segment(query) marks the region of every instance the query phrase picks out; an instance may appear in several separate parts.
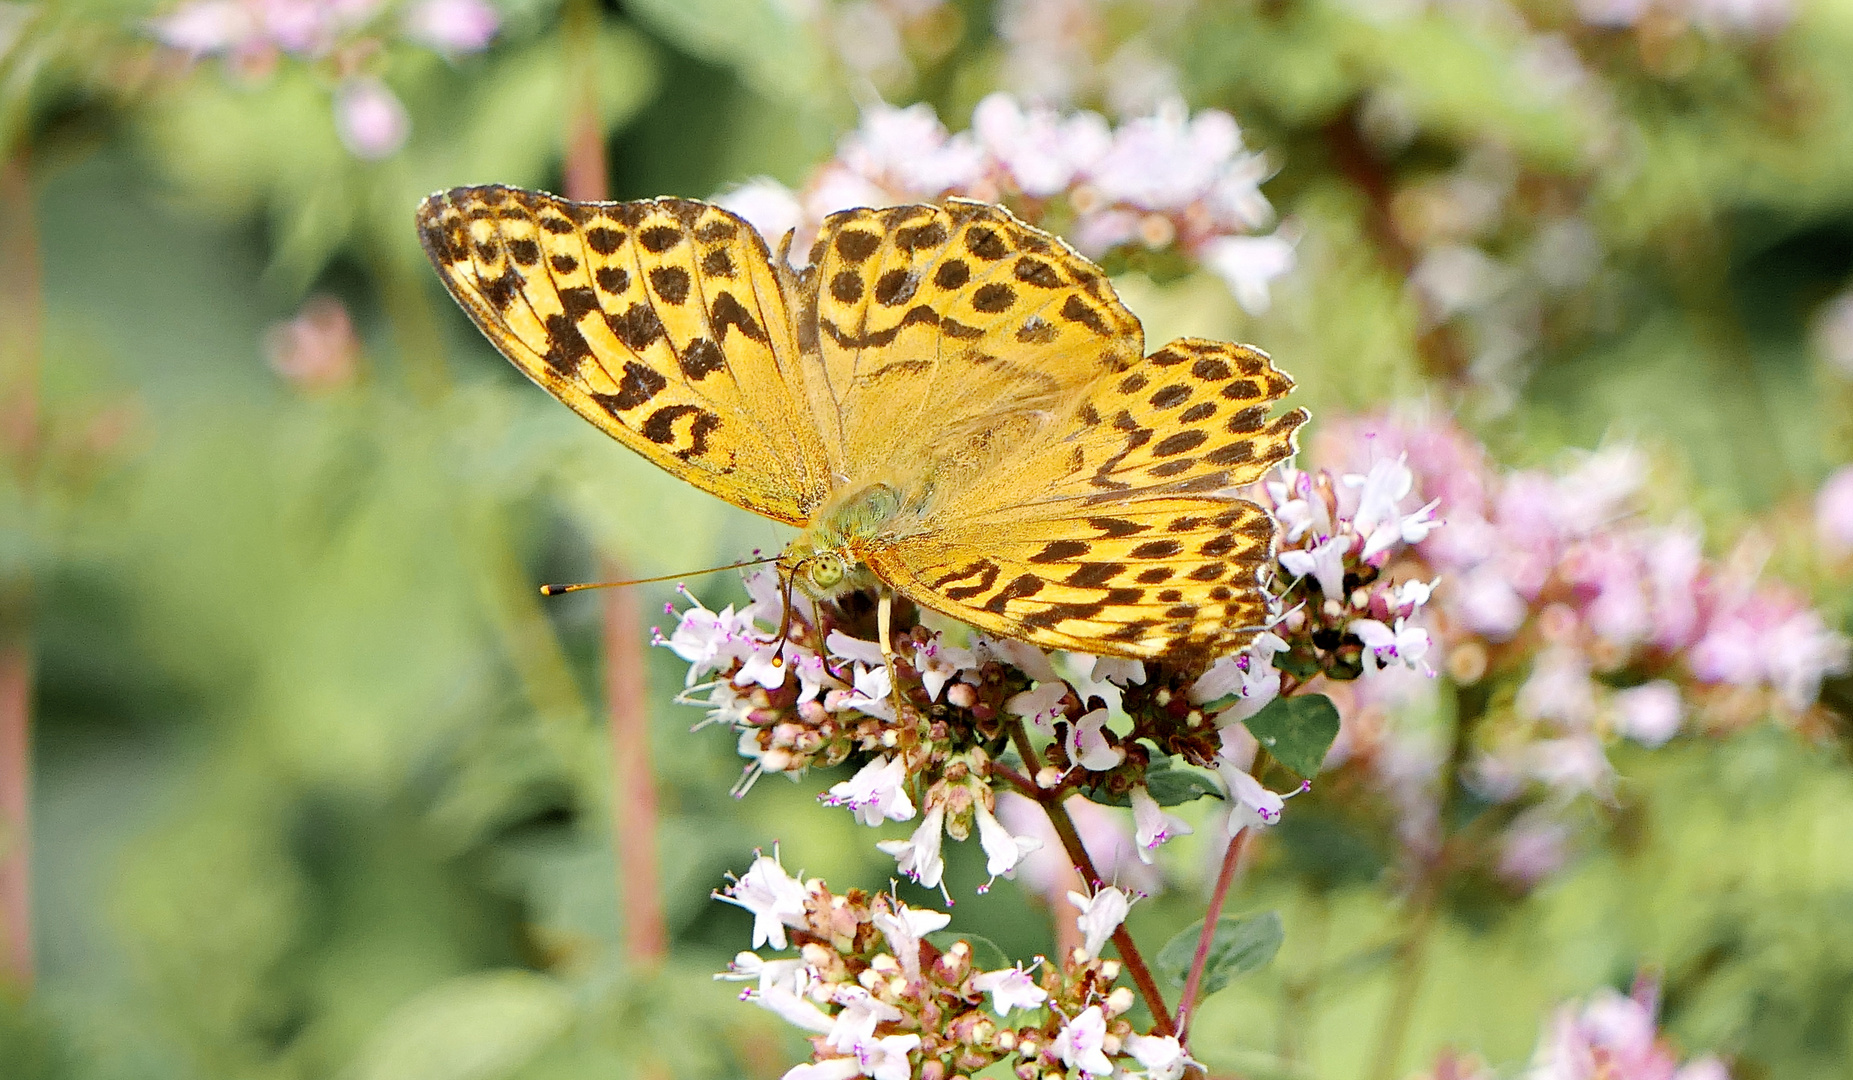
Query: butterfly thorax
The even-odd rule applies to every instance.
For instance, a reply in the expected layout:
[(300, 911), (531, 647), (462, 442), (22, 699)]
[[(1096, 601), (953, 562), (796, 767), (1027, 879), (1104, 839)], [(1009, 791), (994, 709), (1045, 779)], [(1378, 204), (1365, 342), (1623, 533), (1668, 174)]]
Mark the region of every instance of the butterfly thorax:
[(807, 594), (820, 600), (877, 585), (879, 580), (864, 560), (861, 552), (872, 542), (897, 530), (917, 509), (918, 499), (909, 499), (898, 484), (880, 481), (845, 487), (818, 511), (811, 525), (786, 548), (779, 561), (781, 569)]

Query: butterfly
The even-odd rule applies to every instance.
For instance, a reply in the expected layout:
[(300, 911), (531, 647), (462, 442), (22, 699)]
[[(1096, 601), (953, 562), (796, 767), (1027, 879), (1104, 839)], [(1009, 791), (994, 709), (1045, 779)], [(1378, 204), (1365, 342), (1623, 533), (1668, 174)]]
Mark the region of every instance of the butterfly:
[(1186, 338), (1145, 355), (1142, 328), (1094, 263), (998, 206), (966, 200), (837, 212), (824, 220), (805, 269), (792, 269), (788, 233), (776, 257), (747, 221), (711, 203), (675, 198), (588, 204), (515, 188), (482, 185), (431, 195), (416, 213), (422, 244), (452, 295), (495, 346), (532, 380), (614, 438), (673, 474), (736, 505), (803, 530), (777, 560), (782, 577), (820, 599), (853, 589), (884, 588), (987, 633), (1090, 654), (1196, 662), (1241, 647), (1267, 620), (1261, 569), (1272, 561), (1276, 525), (1266, 510), (1232, 492), (1292, 455), (1304, 409), (1272, 416), (1272, 407), (1294, 384), (1258, 349)]

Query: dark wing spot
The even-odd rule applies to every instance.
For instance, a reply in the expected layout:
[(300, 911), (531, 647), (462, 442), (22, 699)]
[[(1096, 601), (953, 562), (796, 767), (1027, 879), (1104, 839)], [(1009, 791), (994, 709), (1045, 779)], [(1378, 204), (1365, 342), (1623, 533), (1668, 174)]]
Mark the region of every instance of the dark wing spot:
[(1089, 543), (1077, 540), (1058, 540), (1050, 542), (1038, 553), (1029, 557), (1028, 561), (1034, 563), (1046, 563), (1071, 560), (1088, 553), (1092, 547)]
[(1092, 404), (1084, 404), (1079, 413), (1079, 417), (1082, 423), (1088, 426), (1097, 426), (1101, 421), (1101, 417)]
[(1193, 580), (1206, 582), (1218, 580), (1225, 574), (1227, 567), (1225, 563), (1215, 562), (1202, 565), (1191, 571), (1188, 577)]
[(769, 339), (765, 331), (731, 292), (722, 291), (712, 303), (711, 324), (717, 337), (724, 345), (728, 328), (733, 326), (750, 339), (763, 344), (768, 343)]
[(555, 235), (562, 235), (572, 232), (574, 227), (572, 223), (564, 217), (549, 214), (540, 216), (537, 221), (540, 227)]
[(1198, 610), (1197, 604), (1179, 604), (1169, 608), (1165, 612), (1165, 617), (1175, 619), (1190, 619), (1196, 617)]
[(876, 251), (880, 244), (881, 239), (878, 234), (864, 230), (846, 229), (836, 237), (835, 246), (839, 255), (848, 262), (861, 263)]
[(725, 367), (725, 358), (720, 348), (711, 340), (698, 336), (690, 341), (679, 358), (681, 370), (690, 380), (699, 381), (708, 375)]
[[(704, 255), (700, 264), (703, 274), (723, 278), (731, 278), (735, 276), (736, 268), (730, 253), (724, 248), (715, 248)], [(711, 226), (704, 226), (704, 232)]]
[(1080, 587), (1100, 588), (1107, 585), (1120, 576), (1125, 571), (1125, 564), (1113, 562), (1082, 564), (1065, 580), (1065, 584)]
[(506, 268), (501, 276), (481, 281), (479, 286), (483, 296), (499, 311), (507, 308), (525, 285), (525, 278), (512, 266)]
[(1267, 406), (1256, 405), (1239, 411), (1232, 416), (1225, 427), (1230, 434), (1251, 434), (1261, 430), (1266, 425), (1267, 415)]
[(729, 240), (736, 236), (738, 232), (738, 225), (735, 221), (725, 218), (717, 218), (701, 225), (696, 231), (695, 235), (701, 241), (710, 243), (718, 241)]
[(683, 458), (702, 455), (707, 450), (706, 436), (719, 426), (719, 417), (696, 406), (683, 404), (665, 406), (652, 412), (640, 429), (642, 434), (652, 442), (663, 445), (678, 441), (674, 428), (677, 421), (685, 417), (693, 417), (688, 430), (688, 446), (677, 454)]
[(1172, 384), (1161, 389), (1153, 394), (1149, 401), (1152, 408), (1163, 409), (1174, 407), (1189, 399), (1192, 394), (1190, 388), (1182, 384)]
[(543, 357), (544, 362), (561, 375), (569, 377), (575, 376), (581, 363), (591, 355), (591, 349), (574, 320), (563, 314), (555, 314), (547, 317), (545, 325), (549, 346)]
[(1141, 544), (1134, 548), (1130, 554), (1135, 558), (1145, 559), (1168, 558), (1176, 555), (1182, 551), (1182, 544), (1175, 540), (1155, 540)]
[(1141, 584), (1156, 584), (1164, 582), (1174, 575), (1174, 570), (1169, 567), (1157, 567), (1141, 572), (1136, 579)]
[(511, 257), (519, 264), (525, 267), (530, 267), (539, 262), (541, 253), (538, 244), (532, 239), (524, 238), (509, 241), (507, 246)]
[(1212, 557), (1221, 557), (1232, 551), (1237, 546), (1232, 536), (1228, 534), (1221, 534), (1202, 544), (1198, 550), (1200, 554)]
[(1205, 523), (1205, 519), (1191, 516), (1181, 516), (1171, 520), (1166, 527), (1166, 532), (1183, 532), (1194, 531), (1201, 528)]
[(918, 276), (904, 269), (895, 268), (886, 272), (878, 280), (874, 291), (876, 300), (884, 306), (894, 307), (904, 303), (914, 295), (918, 284)]
[(858, 271), (845, 269), (833, 276), (830, 286), (831, 296), (841, 304), (854, 304), (862, 298), (864, 287), (863, 279)]
[(1179, 458), (1156, 465), (1148, 469), (1149, 475), (1156, 477), (1169, 477), (1188, 471), (1195, 466), (1195, 459), (1186, 457), (1187, 458)]
[(945, 243), (948, 235), (945, 226), (937, 221), (922, 226), (900, 229), (896, 235), (896, 244), (901, 250), (911, 253), (924, 248), (936, 247)]
[(651, 344), (664, 335), (664, 328), (653, 307), (646, 302), (637, 302), (620, 315), (606, 314), (607, 323), (613, 333), (624, 346), (634, 352), (641, 353)]
[(1185, 362), (1189, 359), (1188, 354), (1172, 346), (1168, 346), (1152, 354), (1148, 359), (1150, 363), (1160, 366), (1171, 366)]
[(1203, 460), (1212, 465), (1223, 466), (1235, 465), (1251, 460), (1254, 455), (1254, 448), (1251, 442), (1243, 440), (1219, 448), (1205, 455)]
[(1212, 357), (1207, 357), (1200, 360), (1192, 367), (1192, 375), (1201, 380), (1214, 382), (1226, 379), (1231, 375), (1231, 370), (1227, 363), (1220, 358)]
[(1236, 379), (1226, 384), (1221, 392), (1223, 397), (1232, 400), (1252, 399), (1261, 396), (1261, 389), (1258, 383), (1251, 379)]
[(1010, 254), (1010, 247), (997, 230), (983, 226), (974, 226), (967, 231), (964, 238), (966, 247), (974, 256), (987, 261), (994, 261), (1005, 257)]
[(683, 234), (680, 229), (665, 225), (656, 225), (643, 230), (639, 235), (639, 242), (649, 252), (659, 254), (674, 246), (682, 240)]
[(688, 296), (691, 282), (690, 276), (686, 270), (679, 266), (659, 266), (649, 270), (648, 275), (653, 289), (660, 299), (669, 304), (679, 306), (685, 302)]
[(595, 399), (609, 411), (627, 411), (648, 402), (667, 385), (667, 380), (658, 372), (636, 361), (627, 361), (624, 366), (624, 376), (620, 379), (618, 393), (608, 395), (594, 395)]
[(1159, 601), (1167, 603), (1174, 603), (1182, 599), (1182, 590), (1172, 589), (1167, 589), (1157, 593), (1156, 597)]
[(603, 255), (611, 255), (622, 245), (627, 236), (624, 232), (603, 226), (598, 226), (586, 231), (585, 238), (588, 245), (594, 252)]
[(1023, 574), (1009, 582), (983, 605), (983, 610), (998, 614), (1005, 613), (1009, 600), (1032, 597), (1043, 588), (1045, 582), (1040, 578), (1030, 574)]
[(1185, 423), (1195, 423), (1209, 418), (1216, 413), (1218, 407), (1215, 402), (1205, 401), (1194, 405), (1179, 416), (1179, 421)]
[(575, 286), (559, 290), (558, 294), (563, 308), (563, 314), (569, 319), (575, 321), (600, 307), (596, 294), (591, 288), (584, 286)]
[(1018, 260), (1013, 271), (1013, 276), (1019, 281), (1038, 287), (1048, 289), (1060, 288), (1063, 284), (1061, 277), (1051, 264), (1041, 259), (1025, 256)]
[(607, 266), (598, 268), (594, 273), (594, 277), (599, 287), (608, 293), (615, 295), (620, 295), (627, 291), (630, 283), (630, 275), (624, 268)]
[[(988, 560), (979, 560), (955, 571), (934, 582), (934, 588), (943, 590), (943, 596), (956, 601), (967, 600), (989, 591), (999, 574), (998, 566)], [(945, 589), (951, 582), (973, 580), (972, 584)]]
[(1157, 457), (1171, 457), (1196, 448), (1208, 440), (1208, 433), (1200, 429), (1192, 429), (1173, 434), (1153, 446), (1151, 453)]
[(1038, 315), (1032, 315), (1017, 332), (1015, 336), (1017, 341), (1028, 344), (1044, 344), (1054, 341), (1059, 335), (1059, 329)]
[(1219, 585), (1209, 591), (1209, 595), (1213, 600), (1220, 601), (1226, 601), (1232, 598), (1234, 594), (1232, 590), (1226, 586)]
[(966, 325), (951, 317), (947, 316), (940, 319), (941, 332), (950, 338), (959, 339), (975, 339), (983, 336), (984, 331), (980, 328)]
[(1112, 331), (1100, 313), (1077, 295), (1069, 295), (1060, 311), (1060, 315), (1070, 321), (1079, 323), (1098, 335), (1105, 337), (1112, 335)]
[(959, 289), (970, 280), (969, 266), (963, 260), (951, 259), (941, 264), (935, 272), (934, 282), (937, 287), (947, 290)]
[(1014, 303), (1015, 293), (1010, 286), (1000, 283), (991, 283), (980, 287), (973, 295), (972, 305), (976, 310), (986, 313), (996, 313), (1006, 310)]
[(569, 254), (555, 254), (550, 257), (549, 262), (553, 272), (560, 274), (573, 274), (580, 264), (577, 258)]
[(1135, 372), (1129, 375), (1120, 383), (1118, 389), (1122, 394), (1135, 394), (1149, 384), (1149, 378), (1142, 373)]
[(1134, 535), (1150, 530), (1151, 526), (1146, 524), (1108, 517), (1095, 517), (1086, 519), (1086, 524), (1102, 533), (1103, 537), (1116, 538)]

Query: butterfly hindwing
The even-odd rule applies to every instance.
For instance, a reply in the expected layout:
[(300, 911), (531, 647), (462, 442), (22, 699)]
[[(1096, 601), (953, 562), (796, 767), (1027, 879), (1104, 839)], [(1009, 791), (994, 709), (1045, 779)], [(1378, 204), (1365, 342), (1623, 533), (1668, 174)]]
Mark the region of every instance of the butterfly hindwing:
[(877, 574), (919, 603), (991, 632), (1025, 639), (1044, 647), (1138, 657), (1207, 656), (1237, 647), (1266, 621), (1264, 594), (1257, 573), (1272, 559), (1274, 524), (1266, 511), (1232, 493), (1292, 454), (1304, 409), (1270, 418), (1270, 406), (1293, 386), (1262, 353), (1242, 346), (1189, 339), (1162, 348), (1137, 367), (1101, 384), (1056, 427), (977, 485), (940, 493), (922, 528), (870, 546), (867, 556)]
[(803, 385), (791, 318), (763, 241), (746, 222), (713, 205), (675, 198), (626, 203), (579, 203), (518, 189), (479, 186), (434, 195), (421, 205), (417, 219), (425, 248), (449, 289), (493, 343), (524, 373), (596, 425), (666, 470), (745, 508), (800, 525), (831, 487), (828, 460), (809, 409), (791, 388)]

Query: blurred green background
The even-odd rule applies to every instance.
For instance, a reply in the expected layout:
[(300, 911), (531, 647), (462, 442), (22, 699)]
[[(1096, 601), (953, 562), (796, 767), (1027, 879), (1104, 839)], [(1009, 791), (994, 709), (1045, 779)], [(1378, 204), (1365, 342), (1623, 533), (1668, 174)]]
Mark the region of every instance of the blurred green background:
[[(410, 212), (427, 191), (481, 181), (561, 188), (570, 149), (590, 125), (614, 198), (712, 194), (762, 174), (798, 186), (871, 101), (930, 102), (955, 130), (998, 87), (1133, 116), (1164, 92), (1232, 113), (1280, 172), (1264, 189), (1301, 239), (1267, 313), (1247, 315), (1212, 276), (1189, 267), (1110, 264), (1154, 343), (1190, 331), (1257, 342), (1297, 377), (1315, 415), (1414, 399), (1457, 412), (1512, 464), (1628, 436), (1654, 454), (1656, 504), (1704, 520), (1719, 552), (1750, 528), (1772, 539), (1772, 564), (1844, 626), (1853, 610), (1847, 571), (1812, 552), (1808, 500), (1830, 469), (1853, 455), (1853, 348), (1822, 321), (1853, 270), (1853, 4), (1738, 5), (1644, 4), (1630, 23), (1566, 2), (1319, 0), (830, 3), (826, 0), (499, 0), (482, 48), (408, 30), (400, 5), (301, 1), (300, 7), (357, 13), (327, 46), (189, 57), (161, 40), (177, 7), (121, 0), (0, 3), (0, 302), (5, 480), (0, 497), (0, 618), (12, 702), (30, 692), (31, 971), (0, 1004), (0, 1076), (11, 1078), (524, 1078), (778, 1075), (805, 1052), (795, 1034), (709, 977), (748, 942), (749, 916), (707, 896), (762, 845), (838, 889), (885, 886), (894, 866), (847, 817), (812, 803), (834, 775), (726, 794), (740, 767), (730, 738), (670, 701), (685, 668), (662, 649), (644, 655), (668, 953), (659, 961), (628, 945), (615, 843), (605, 670), (644, 643), (648, 617), (614, 643), (596, 596), (541, 604), (535, 582), (682, 571), (781, 543), (778, 529), (663, 477), (522, 380), (455, 311), (417, 249)], [(1625, 811), (1592, 811), (1594, 843), (1531, 896), (1447, 914), (1399, 1069), (1418, 1069), (1445, 1045), (1522, 1061), (1550, 1005), (1649, 968), (1667, 973), (1666, 1023), (1687, 1045), (1732, 1055), (1738, 1077), (1841, 1077), (1853, 1050), (1853, 781), (1845, 740), (1765, 728), (1624, 756)], [(1264, 850), (1235, 907), (1282, 909), (1288, 942), (1275, 968), (1212, 999), (1197, 1050), (1220, 1074), (1362, 1077), (1390, 982), (1379, 948), (1397, 915), (1380, 857), (1290, 837)], [(1493, 216), (1462, 234), (1518, 273), (1522, 305), (1435, 318), (1409, 284), (1426, 240), (1410, 223), (1461, 210), (1481, 180), (1504, 192)], [(956, 848), (954, 923), (1023, 954), (1052, 947), (1046, 910), (1012, 882), (976, 897), (982, 867)], [(1157, 943), (1200, 912), (1212, 851), (1185, 841), (1166, 851), (1167, 892), (1134, 910), (1133, 930)], [(383, 153), (336, 126), (343, 94), (385, 86), (405, 130)], [(1595, 247), (1587, 273), (1558, 286), (1544, 226), (1565, 220)], [(690, 582), (714, 608), (741, 598), (730, 574)], [(1304, 971), (1355, 950), (1358, 959), (1309, 990)], [(649, 585), (637, 603), (655, 613), (673, 593)], [(1073, 76), (1059, 89), (1023, 84), (1052, 69)], [(870, 58), (876, 22), (894, 46)]]

